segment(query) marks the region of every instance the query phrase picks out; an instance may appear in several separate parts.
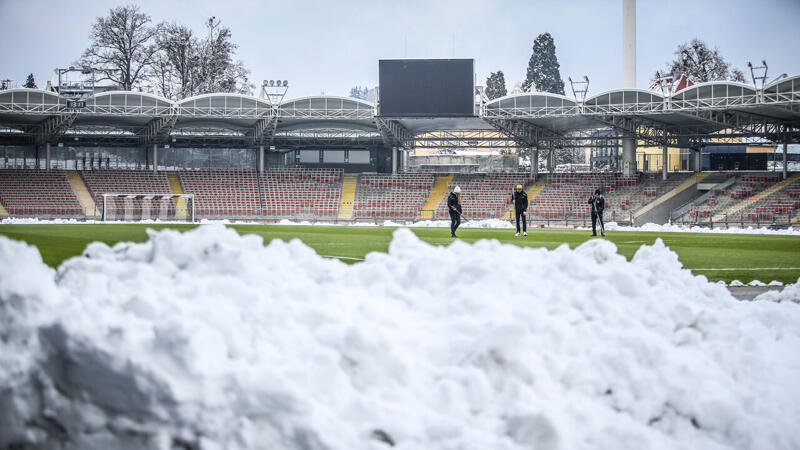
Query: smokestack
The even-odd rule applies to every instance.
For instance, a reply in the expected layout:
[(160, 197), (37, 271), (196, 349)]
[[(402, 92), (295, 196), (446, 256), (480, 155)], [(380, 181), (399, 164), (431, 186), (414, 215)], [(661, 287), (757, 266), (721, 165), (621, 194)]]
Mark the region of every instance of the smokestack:
[(622, 43), (623, 83), (623, 88), (636, 88), (636, 0), (622, 0), (622, 26), (623, 30)]

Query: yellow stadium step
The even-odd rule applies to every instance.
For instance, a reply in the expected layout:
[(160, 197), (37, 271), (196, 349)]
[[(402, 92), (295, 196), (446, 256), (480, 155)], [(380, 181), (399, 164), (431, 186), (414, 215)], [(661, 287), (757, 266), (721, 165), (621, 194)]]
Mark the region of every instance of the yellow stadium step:
[(97, 208), (95, 201), (78, 171), (74, 170), (67, 170), (66, 173), (68, 179), (82, 207), (86, 217), (99, 217), (100, 213)]
[(714, 216), (712, 220), (716, 222), (724, 221), (726, 216), (732, 215), (746, 208), (754, 203), (771, 195), (781, 190), (800, 178), (800, 174), (795, 174), (780, 182), (751, 197), (746, 200), (736, 203), (724, 211)]
[(340, 200), (338, 219), (345, 220), (350, 220), (353, 216), (353, 208), (358, 178), (358, 174), (345, 174), (343, 178), (343, 182)]
[[(177, 172), (167, 172), (167, 176), (170, 188), (173, 194), (184, 194)], [(186, 198), (176, 198), (176, 216), (181, 217), (188, 217), (189, 213)]]
[[(526, 192), (528, 196), (529, 204), (530, 205), (535, 197), (539, 195), (546, 186), (547, 175), (538, 175), (536, 182), (530, 185), (526, 188)], [(505, 220), (512, 220), (513, 210), (510, 204), (507, 210), (500, 219)]]
[(433, 219), (433, 215), (440, 202), (443, 200), (448, 193), (450, 185), (455, 175), (451, 174), (443, 174), (437, 176), (430, 192), (417, 218), (419, 220), (429, 220)]
[(5, 208), (1, 203), (0, 206), (0, 218), (5, 218), (9, 217), (9, 214)]

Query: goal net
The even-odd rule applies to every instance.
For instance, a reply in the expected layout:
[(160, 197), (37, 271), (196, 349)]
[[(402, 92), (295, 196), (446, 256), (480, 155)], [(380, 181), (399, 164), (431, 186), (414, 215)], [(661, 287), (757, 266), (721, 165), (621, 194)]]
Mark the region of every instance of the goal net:
[(138, 194), (104, 193), (100, 199), (101, 203), (102, 221), (136, 221), (149, 220), (194, 222), (195, 214), (195, 199), (193, 194)]

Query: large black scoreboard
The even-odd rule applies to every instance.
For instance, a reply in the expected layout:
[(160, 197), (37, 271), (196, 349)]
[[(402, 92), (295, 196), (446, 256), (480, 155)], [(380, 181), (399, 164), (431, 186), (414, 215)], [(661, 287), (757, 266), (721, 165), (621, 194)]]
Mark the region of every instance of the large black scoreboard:
[(378, 96), (379, 106), (378, 115), (385, 117), (466, 117), (475, 116), (474, 94), (475, 84), (474, 59), (403, 59), (401, 60), (379, 60), (379, 89)]

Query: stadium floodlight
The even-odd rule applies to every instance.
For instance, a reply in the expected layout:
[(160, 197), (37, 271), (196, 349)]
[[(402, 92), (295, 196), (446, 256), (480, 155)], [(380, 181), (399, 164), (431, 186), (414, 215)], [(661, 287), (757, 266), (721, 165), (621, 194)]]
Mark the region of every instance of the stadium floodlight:
[(288, 89), (288, 80), (272, 79), (263, 80), (260, 97), (269, 101), (273, 105), (279, 104), (283, 99)]

